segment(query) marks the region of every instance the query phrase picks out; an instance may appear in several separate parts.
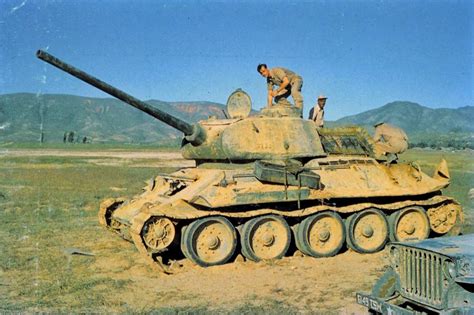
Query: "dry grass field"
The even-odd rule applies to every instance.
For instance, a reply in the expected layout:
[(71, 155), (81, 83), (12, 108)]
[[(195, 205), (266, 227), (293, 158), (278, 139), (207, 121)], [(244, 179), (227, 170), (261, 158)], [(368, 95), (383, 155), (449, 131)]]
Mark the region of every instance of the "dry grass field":
[[(87, 312), (138, 313), (313, 313), (358, 314), (365, 311), (354, 303), (355, 291), (368, 291), (386, 266), (386, 252), (364, 255), (348, 251), (331, 258), (288, 257), (277, 262), (265, 263), (238, 262), (211, 268), (189, 267), (184, 272), (170, 276), (156, 273), (138, 253), (133, 246), (99, 226), (97, 219), (98, 203), (106, 197), (131, 196), (140, 191), (145, 181), (158, 173), (171, 171), (182, 165), (193, 165), (180, 159), (179, 153), (148, 150), (125, 149), (90, 150), (78, 149), (4, 149), (0, 148), (0, 313), (15, 312), (81, 313)], [(441, 157), (448, 160), (453, 184), (444, 192), (459, 200), (464, 207), (468, 224), (473, 222), (474, 207), (468, 193), (474, 186), (474, 155), (469, 152), (410, 151), (400, 158), (415, 161), (430, 175)], [(82, 252), (87, 255), (70, 254), (74, 251)], [(466, 232), (472, 232), (472, 226), (468, 226)]]

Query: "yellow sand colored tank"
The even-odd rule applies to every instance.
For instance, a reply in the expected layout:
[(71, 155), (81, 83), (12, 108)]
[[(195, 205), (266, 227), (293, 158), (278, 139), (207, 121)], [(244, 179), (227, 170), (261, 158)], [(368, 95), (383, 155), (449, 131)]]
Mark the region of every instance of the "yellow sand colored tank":
[(201, 266), (219, 265), (233, 260), (240, 254), (252, 261), (279, 259), (298, 250), (307, 256), (320, 257), (333, 256), (347, 247), (362, 253), (372, 253), (381, 250), (389, 240), (396, 241), (419, 240), (434, 236), (459, 234), (463, 221), (462, 207), (452, 198), (442, 195), (441, 190), (449, 185), (449, 170), (443, 159), (432, 176), (425, 174), (416, 164), (400, 162), (392, 156), (388, 159), (374, 150), (374, 142), (362, 128), (353, 127), (317, 129), (313, 121), (301, 119), (299, 110), (293, 107), (275, 106), (263, 110), (255, 115), (249, 116), (251, 106), (250, 97), (242, 90), (235, 91), (228, 99), (228, 119), (208, 119), (192, 125), (157, 109), (79, 70), (40, 50), (38, 57), (170, 125), (184, 133), (182, 152), (184, 158), (196, 161), (196, 167), (182, 169), (171, 174), (161, 174), (152, 179), (143, 192), (129, 200), (122, 198), (104, 200), (100, 205), (99, 220), (101, 224), (130, 241), (163, 272), (172, 273), (177, 269), (175, 262), (185, 257)]

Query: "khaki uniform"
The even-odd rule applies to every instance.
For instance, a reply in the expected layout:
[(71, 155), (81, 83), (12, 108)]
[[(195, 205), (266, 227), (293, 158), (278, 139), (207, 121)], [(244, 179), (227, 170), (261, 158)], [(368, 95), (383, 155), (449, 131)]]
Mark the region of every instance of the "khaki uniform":
[(270, 69), (270, 75), (267, 79), (267, 89), (272, 90), (275, 85), (280, 87), (283, 82), (284, 77), (287, 77), (289, 81), (289, 85), (277, 95), (274, 99), (277, 104), (291, 106), (291, 103), (286, 99), (291, 95), (293, 98), (296, 107), (302, 110), (303, 108), (303, 98), (301, 94), (301, 91), (303, 83), (302, 77), (298, 75), (290, 70), (280, 67)]
[(313, 120), (315, 123), (317, 128), (323, 128), (324, 124), (324, 109), (322, 109), (317, 103), (310, 111), (309, 115), (309, 119)]
[(395, 154), (402, 153), (407, 150), (408, 146), (408, 137), (405, 132), (401, 129), (392, 125), (386, 123), (382, 123), (375, 126), (375, 132), (374, 136), (375, 146), (375, 151), (376, 155), (383, 155), (389, 153)]

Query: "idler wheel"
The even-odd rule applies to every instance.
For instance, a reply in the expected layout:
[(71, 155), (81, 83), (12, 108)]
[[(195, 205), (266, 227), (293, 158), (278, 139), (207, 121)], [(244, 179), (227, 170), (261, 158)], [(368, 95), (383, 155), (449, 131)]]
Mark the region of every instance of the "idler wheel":
[(315, 257), (326, 257), (333, 256), (339, 252), (345, 241), (345, 230), (343, 222), (340, 216), (334, 212), (321, 212), (306, 218), (298, 225), (295, 235), (296, 237), (296, 245), (300, 251), (307, 255)]
[(452, 236), (458, 235), (461, 231), (462, 224), (464, 220), (461, 205), (454, 203), (447, 203), (436, 208), (432, 208), (427, 211), (427, 216), (428, 214), (431, 230), (437, 233)]
[(114, 223), (112, 217), (113, 212), (123, 204), (125, 200), (124, 198), (109, 198), (101, 202), (98, 214), (99, 222), (102, 225), (106, 227), (117, 228), (112, 224)]
[(388, 240), (389, 229), (387, 220), (384, 214), (378, 209), (371, 208), (358, 213), (356, 213), (348, 217), (346, 221), (346, 240), (349, 247), (360, 253), (373, 253), (382, 249)]
[(391, 214), (389, 218), (390, 228), (390, 238), (391, 242), (413, 240), (422, 240), (428, 238), (430, 231), (430, 225), (428, 217), (424, 209), (416, 206), (413, 206), (402, 209)]
[(241, 232), (241, 240), (242, 254), (248, 259), (254, 261), (277, 259), (279, 259), (283, 257), (289, 248), (291, 240), (291, 234), (290, 229), (286, 221), (282, 217), (275, 215), (267, 215), (249, 220), (243, 226)]
[(184, 254), (190, 260), (199, 265), (204, 267), (223, 264), (229, 260), (233, 255), (235, 251), (237, 243), (237, 235), (235, 229), (228, 219), (221, 217), (206, 217), (193, 222), (184, 228), (181, 241), (181, 247)]
[(151, 252), (157, 253), (161, 252), (169, 246), (171, 245), (174, 240), (176, 235), (176, 231), (175, 227), (173, 223), (170, 219), (163, 217), (151, 217), (145, 224), (143, 228), (141, 233), (143, 241)]

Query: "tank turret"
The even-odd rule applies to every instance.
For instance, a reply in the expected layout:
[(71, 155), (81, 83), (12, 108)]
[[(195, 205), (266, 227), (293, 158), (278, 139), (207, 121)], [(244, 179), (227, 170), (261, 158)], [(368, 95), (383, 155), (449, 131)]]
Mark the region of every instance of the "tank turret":
[[(291, 107), (281, 106), (276, 106), (262, 110), (258, 115), (249, 117), (251, 105), (250, 97), (242, 90), (235, 91), (229, 98), (227, 103), (230, 119), (211, 119), (202, 121), (193, 125), (158, 109), (90, 75), (85, 72), (66, 63), (46, 52), (38, 49), (37, 57), (89, 84), (115, 97), (184, 133), (182, 152), (184, 158), (200, 161), (250, 161), (260, 159), (308, 159), (325, 155), (318, 133), (311, 121), (300, 119), (298, 111)], [(281, 117), (287, 117), (283, 121)]]

